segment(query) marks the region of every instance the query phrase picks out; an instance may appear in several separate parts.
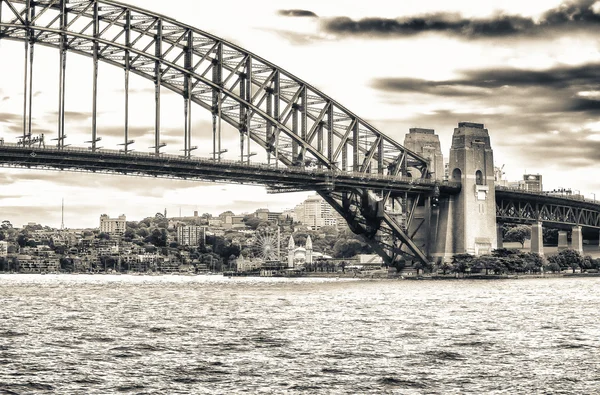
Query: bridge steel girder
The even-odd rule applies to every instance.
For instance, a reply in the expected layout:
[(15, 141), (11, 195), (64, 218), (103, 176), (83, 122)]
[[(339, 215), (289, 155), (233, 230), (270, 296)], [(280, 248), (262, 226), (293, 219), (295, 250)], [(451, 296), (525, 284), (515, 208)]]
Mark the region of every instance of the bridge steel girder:
[(576, 226), (593, 229), (600, 229), (600, 204), (578, 199), (556, 196), (540, 193), (531, 193), (520, 191), (496, 188), (496, 213), (498, 222), (511, 222), (531, 224), (540, 221), (544, 226), (554, 228), (569, 228)]
[[(240, 131), (242, 140), (246, 134), (248, 157), (251, 141), (275, 157), (275, 165), (287, 168), (315, 166), (337, 173), (387, 176), (401, 183), (409, 169), (416, 169), (421, 179), (428, 178), (428, 164), (425, 158), (407, 149), (311, 85), (262, 58), (220, 38), (157, 13), (110, 0), (84, 0), (71, 3), (65, 0), (0, 0), (0, 38), (53, 47), (64, 53), (71, 52), (90, 57), (94, 60), (94, 82), (97, 77), (97, 63), (102, 62), (124, 69), (127, 76), (132, 72), (155, 83), (156, 103), (155, 138), (155, 157), (160, 157), (160, 95), (161, 87), (177, 93), (187, 102), (194, 102), (218, 117), (219, 131), (213, 154), (220, 160), (220, 120), (224, 121)], [(371, 218), (368, 210), (357, 210), (355, 214), (344, 212), (350, 209), (337, 192), (346, 191), (338, 184), (330, 191), (318, 191), (348, 220), (363, 223), (376, 230), (366, 232), (368, 238), (376, 243), (393, 235), (386, 259), (393, 261), (408, 245), (408, 252), (421, 261), (427, 259), (404, 233), (402, 225), (380, 213)], [(382, 199), (381, 207), (389, 203), (401, 207), (405, 218), (412, 218), (407, 199), (394, 195), (394, 188), (376, 188), (366, 183), (349, 194), (363, 197), (373, 189)], [(189, 113), (190, 107), (186, 105), (185, 156), (190, 156), (191, 147)], [(59, 106), (62, 119), (57, 136), (60, 148), (65, 148), (64, 119), (64, 106)], [(95, 89), (92, 128), (92, 151), (97, 151), (96, 108)], [(416, 200), (423, 190), (409, 188), (404, 194), (410, 193)], [(126, 152), (131, 142), (125, 132), (124, 143)], [(244, 156), (242, 147), (241, 162)]]

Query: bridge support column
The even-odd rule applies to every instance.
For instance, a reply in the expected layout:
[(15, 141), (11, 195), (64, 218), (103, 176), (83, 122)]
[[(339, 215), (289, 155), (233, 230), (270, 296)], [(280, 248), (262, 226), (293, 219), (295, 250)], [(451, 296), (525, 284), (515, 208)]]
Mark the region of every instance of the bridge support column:
[(544, 255), (543, 242), (543, 228), (541, 222), (537, 222), (531, 226), (531, 245), (530, 252), (536, 253), (540, 255)]
[(457, 194), (455, 208), (452, 213), (451, 225), (452, 251), (445, 251), (451, 254), (467, 253), (477, 255), (487, 254), (497, 247), (496, 212), (495, 185), (493, 154), (488, 131), (483, 124), (467, 122), (461, 122), (454, 131), (449, 160), (449, 170), (452, 181), (460, 181), (462, 185), (461, 193)]
[(503, 248), (503, 224), (501, 223), (497, 223), (496, 225), (497, 243), (497, 247), (498, 249)]
[(574, 226), (572, 229), (572, 248), (580, 253), (583, 253), (583, 241), (582, 230), (581, 226)]
[(558, 234), (558, 250), (559, 252), (568, 248), (567, 232), (565, 231), (559, 231)]

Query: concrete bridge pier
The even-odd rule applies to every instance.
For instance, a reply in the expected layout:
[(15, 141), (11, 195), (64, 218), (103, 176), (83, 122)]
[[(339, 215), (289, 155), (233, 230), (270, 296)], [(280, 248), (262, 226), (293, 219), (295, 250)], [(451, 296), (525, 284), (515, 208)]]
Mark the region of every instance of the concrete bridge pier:
[(537, 254), (544, 255), (543, 242), (543, 228), (541, 222), (535, 222), (531, 227), (531, 246), (530, 251)]
[(560, 230), (559, 232), (558, 230), (558, 250), (559, 252), (568, 248), (567, 232), (565, 231)]
[(503, 248), (503, 225), (502, 223), (498, 223), (496, 224), (497, 240), (497, 247), (498, 249)]
[(571, 248), (579, 252), (579, 253), (583, 253), (583, 241), (582, 230), (581, 226), (574, 226), (572, 229), (572, 244)]
[(488, 254), (498, 246), (498, 234), (496, 224), (495, 180), (493, 163), (493, 154), (488, 131), (483, 124), (467, 122), (461, 122), (454, 131), (449, 160), (449, 177), (451, 181), (461, 181), (462, 189), (458, 195), (447, 198), (447, 201), (440, 201), (438, 226), (442, 229), (437, 234), (437, 240), (431, 240), (432, 256), (448, 259), (454, 254), (467, 253), (475, 255)]

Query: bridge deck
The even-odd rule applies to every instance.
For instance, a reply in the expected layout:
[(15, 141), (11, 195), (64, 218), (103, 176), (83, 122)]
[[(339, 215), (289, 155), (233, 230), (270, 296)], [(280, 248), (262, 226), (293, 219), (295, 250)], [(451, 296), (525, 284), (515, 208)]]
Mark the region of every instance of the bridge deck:
[[(376, 174), (350, 173), (327, 169), (292, 167), (276, 167), (263, 164), (224, 160), (217, 161), (201, 157), (186, 158), (182, 156), (163, 154), (157, 156), (151, 153), (133, 152), (126, 153), (114, 150), (99, 150), (95, 152), (82, 148), (30, 147), (9, 143), (0, 144), (0, 164), (4, 166), (30, 168), (83, 171), (180, 179), (217, 181), (251, 184), (259, 184), (282, 190), (308, 190), (365, 188), (389, 191), (393, 193), (416, 192), (428, 192), (433, 190), (436, 184), (434, 180)], [(451, 194), (460, 192), (460, 183), (452, 182), (438, 183), (441, 193)]]

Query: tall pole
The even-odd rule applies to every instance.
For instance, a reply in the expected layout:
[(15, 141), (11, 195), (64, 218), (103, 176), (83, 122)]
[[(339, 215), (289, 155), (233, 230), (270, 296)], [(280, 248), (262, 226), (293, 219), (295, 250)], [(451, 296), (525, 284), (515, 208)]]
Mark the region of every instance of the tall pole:
[[(29, 35), (30, 44), (29, 49), (30, 54), (29, 59), (29, 98), (28, 96), (29, 103), (28, 126), (28, 133), (29, 145), (31, 145), (32, 127), (32, 114), (33, 92), (33, 76), (34, 54), (34, 37), (32, 29), (28, 29)], [(35, 15), (35, 7), (29, 7), (28, 14), (31, 22)]]
[(91, 143), (92, 145), (91, 149), (93, 153), (97, 150), (96, 144), (98, 140), (97, 137), (97, 104), (98, 82), (98, 45), (97, 41), (99, 34), (98, 2), (99, 1), (95, 0), (93, 8), (93, 33), (94, 37), (93, 48), (93, 91), (92, 114), (92, 139)]
[(185, 74), (184, 81), (184, 156), (188, 159), (191, 155), (191, 108), (192, 82), (189, 74), (192, 70), (193, 42), (193, 34), (190, 29), (187, 34), (187, 41), (185, 57), (185, 69), (189, 72)]
[(162, 77), (160, 64), (161, 64), (160, 60), (162, 57), (162, 22), (159, 18), (157, 22), (157, 33), (155, 36), (155, 56), (158, 58), (155, 62), (155, 147), (155, 155), (159, 157), (161, 148), (160, 137), (160, 104), (161, 85)]
[(281, 116), (280, 111), (280, 74), (279, 70), (277, 70), (274, 77), (274, 116), (277, 123), (275, 126), (275, 167), (278, 168), (279, 164), (279, 136), (280, 132), (279, 128), (280, 116)]
[[(240, 102), (239, 112), (240, 112), (239, 116), (239, 120), (240, 130), (239, 129), (240, 137), (240, 163), (244, 164), (244, 142), (245, 136), (244, 136), (246, 124), (244, 117), (245, 117), (245, 109), (244, 105)], [(240, 96), (242, 100), (246, 100), (246, 79), (244, 73), (240, 77)]]
[[(252, 82), (252, 59), (249, 54), (246, 63), (246, 69), (247, 75), (246, 82), (247, 86), (246, 91), (246, 101), (251, 104), (252, 99), (253, 95)], [(251, 150), (250, 142), (251, 140), (251, 120), (250, 115), (251, 113), (248, 107), (245, 109), (246, 113), (246, 119), (247, 145), (247, 154), (248, 164), (250, 164)]]
[(29, 44), (29, 38), (30, 32), (29, 28), (30, 4), (30, 0), (26, 0), (26, 10), (25, 17), (26, 31), (26, 35), (24, 45), (25, 54), (24, 59), (24, 86), (23, 93), (24, 91), (23, 112), (23, 132), (22, 143), (24, 147), (27, 140), (28, 135), (27, 124), (28, 116), (27, 118), (28, 102), (28, 70)]
[(57, 138), (58, 142), (58, 148), (60, 149), (64, 148), (64, 144), (65, 134), (64, 136), (65, 127), (64, 123), (65, 119), (65, 102), (66, 68), (66, 33), (65, 35), (67, 18), (66, 9), (66, 0), (60, 0), (59, 6), (60, 8), (60, 24), (61, 28), (60, 43), (59, 74), (59, 100), (58, 123), (58, 134)]
[(125, 112), (124, 127), (124, 151), (126, 155), (129, 152), (128, 147), (131, 142), (129, 140), (129, 87), (130, 65), (130, 53), (129, 49), (131, 44), (130, 40), (131, 22), (131, 11), (127, 10), (126, 14), (125, 37), (125, 43), (126, 47), (125, 54), (125, 102), (124, 110)]

